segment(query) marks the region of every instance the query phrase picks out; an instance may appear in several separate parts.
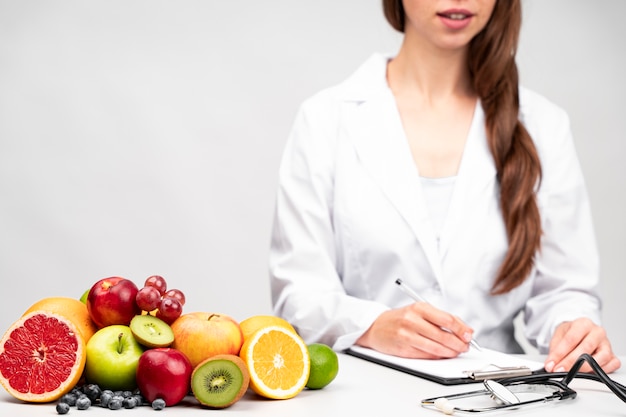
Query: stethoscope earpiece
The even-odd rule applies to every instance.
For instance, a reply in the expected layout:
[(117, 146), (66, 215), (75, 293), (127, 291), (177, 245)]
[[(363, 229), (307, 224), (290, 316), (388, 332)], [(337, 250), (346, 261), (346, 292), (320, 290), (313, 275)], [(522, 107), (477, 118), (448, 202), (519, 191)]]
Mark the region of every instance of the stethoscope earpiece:
[(449, 415), (453, 414), (455, 409), (453, 404), (446, 398), (439, 398), (434, 401), (434, 406), (445, 414)]

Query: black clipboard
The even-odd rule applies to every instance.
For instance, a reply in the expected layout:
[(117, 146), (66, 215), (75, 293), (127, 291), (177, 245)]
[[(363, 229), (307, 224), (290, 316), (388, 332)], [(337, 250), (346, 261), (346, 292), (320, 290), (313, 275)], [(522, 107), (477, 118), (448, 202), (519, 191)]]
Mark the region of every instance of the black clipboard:
[(443, 385), (456, 385), (477, 383), (481, 382), (485, 379), (498, 379), (513, 376), (529, 375), (544, 371), (543, 368), (539, 369), (532, 369), (526, 366), (510, 367), (500, 369), (487, 372), (474, 372), (477, 374), (481, 373), (479, 378), (470, 377), (469, 375), (465, 377), (446, 377), (425, 372), (419, 370), (411, 367), (405, 366), (400, 363), (391, 359), (385, 359), (385, 355), (369, 355), (366, 349), (358, 349), (348, 348), (345, 352), (346, 354), (374, 363), (399, 371)]

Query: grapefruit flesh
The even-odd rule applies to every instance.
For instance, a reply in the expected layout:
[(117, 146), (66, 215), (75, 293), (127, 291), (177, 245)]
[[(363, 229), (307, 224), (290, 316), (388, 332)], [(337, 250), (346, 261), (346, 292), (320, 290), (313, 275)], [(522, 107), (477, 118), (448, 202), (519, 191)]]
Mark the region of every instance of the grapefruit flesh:
[(8, 392), (16, 398), (28, 402), (48, 402), (56, 400), (73, 388), (80, 378), (84, 369), (86, 357), (85, 343), (79, 330), (72, 322), (60, 315), (44, 311), (34, 311), (22, 317), (7, 330), (0, 343), (0, 382)]
[(81, 332), (85, 342), (85, 344), (98, 329), (94, 322), (91, 319), (88, 311), (86, 305), (79, 300), (67, 297), (48, 297), (40, 300), (33, 304), (22, 314), (25, 315), (33, 311), (45, 311), (58, 314), (73, 322)]

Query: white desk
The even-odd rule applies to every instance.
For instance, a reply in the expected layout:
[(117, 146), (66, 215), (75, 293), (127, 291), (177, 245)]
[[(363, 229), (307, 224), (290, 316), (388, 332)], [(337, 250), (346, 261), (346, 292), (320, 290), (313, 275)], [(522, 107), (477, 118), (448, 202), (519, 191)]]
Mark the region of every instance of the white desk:
[[(481, 388), (478, 384), (455, 386), (443, 386), (341, 353), (339, 374), (333, 383), (322, 390), (316, 391), (305, 390), (293, 399), (285, 400), (263, 400), (250, 391), (243, 398), (228, 409), (214, 411), (225, 413), (231, 416), (278, 417), (282, 416), (313, 417), (338, 416), (381, 416), (386, 417), (417, 416), (445, 416), (440, 412), (422, 408), (420, 404), (421, 399)], [(556, 401), (548, 405), (539, 405), (529, 409), (483, 414), (490, 415), (527, 416), (592, 416), (596, 417), (626, 415), (626, 405), (600, 383), (591, 381), (577, 380), (570, 385), (579, 393), (575, 400)], [(189, 397), (182, 404), (157, 412), (148, 407), (114, 411), (92, 406), (88, 411), (90, 416), (190, 416), (200, 416), (212, 411), (200, 407), (193, 397)], [(4, 389), (0, 389), (0, 416), (27, 416), (31, 417), (56, 415), (55, 404), (26, 404), (16, 401)], [(622, 369), (611, 376), (622, 383), (626, 382), (626, 370)], [(72, 407), (68, 416), (82, 416), (84, 412)]]

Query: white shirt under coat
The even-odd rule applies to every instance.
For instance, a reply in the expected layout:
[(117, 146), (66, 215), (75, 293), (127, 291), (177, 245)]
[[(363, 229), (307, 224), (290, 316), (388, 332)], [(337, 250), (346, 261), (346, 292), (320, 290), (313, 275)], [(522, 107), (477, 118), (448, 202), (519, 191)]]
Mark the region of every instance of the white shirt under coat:
[(393, 95), (386, 82), (387, 56), (375, 54), (344, 82), (317, 94), (303, 103), (295, 120), (281, 163), (270, 257), (270, 274), (274, 312), (290, 321), (307, 342), (323, 342), (340, 351), (352, 345), (383, 311), (413, 303), (394, 283), (399, 277), (435, 306), (460, 317), (475, 330), (474, 338), (483, 346), (507, 352), (520, 352), (520, 347), (514, 337), (513, 320), (520, 311), (524, 311), (526, 338), (542, 352), (546, 352), (554, 329), (561, 322), (585, 316), (600, 324), (600, 303), (596, 293), (598, 281), (598, 258), (587, 193), (573, 143), (568, 117), (564, 111), (536, 93), (520, 88), (521, 118), (534, 141), (541, 159), (543, 176), (538, 196), (543, 228), (542, 249), (537, 255), (534, 270), (521, 286), (502, 296), (489, 295), (496, 275), (508, 247), (498, 199), (499, 188), (493, 159), (487, 146), (482, 107), (477, 105), (440, 234), (435, 232), (418, 171), (412, 158)]

